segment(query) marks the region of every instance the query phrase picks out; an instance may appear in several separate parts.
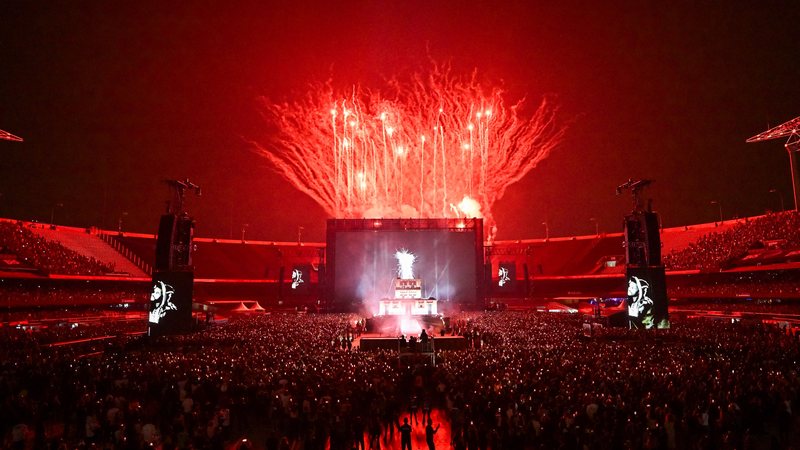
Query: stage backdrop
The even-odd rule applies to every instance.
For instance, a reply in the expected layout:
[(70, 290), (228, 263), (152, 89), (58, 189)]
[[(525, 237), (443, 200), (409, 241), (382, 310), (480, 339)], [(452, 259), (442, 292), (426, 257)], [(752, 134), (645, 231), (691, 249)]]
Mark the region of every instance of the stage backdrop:
[(455, 232), (441, 229), (394, 231), (373, 231), (363, 230), (337, 232), (335, 238), (335, 262), (334, 301), (348, 303), (355, 301), (376, 302), (381, 299), (394, 297), (394, 279), (398, 276), (395, 252), (404, 249), (417, 256), (413, 268), (413, 278), (422, 279), (422, 298), (434, 297), (439, 300), (473, 303), (477, 300), (476, 283), (476, 257), (475, 234), (470, 232)]

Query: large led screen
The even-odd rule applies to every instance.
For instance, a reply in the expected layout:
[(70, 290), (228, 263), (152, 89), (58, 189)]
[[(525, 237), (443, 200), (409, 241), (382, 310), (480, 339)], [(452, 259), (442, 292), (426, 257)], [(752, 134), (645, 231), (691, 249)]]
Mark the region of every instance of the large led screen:
[(148, 317), (148, 335), (154, 336), (178, 333), (188, 331), (191, 326), (192, 306), (193, 272), (164, 271), (166, 272), (154, 272), (151, 287), (149, 312)]
[(515, 288), (516, 280), (516, 264), (512, 261), (501, 261), (498, 267), (496, 286), (502, 290), (512, 290)]
[(629, 324), (630, 328), (654, 329), (670, 328), (668, 313), (668, 299), (666, 291), (665, 274), (663, 266), (654, 268), (627, 268), (627, 303)]
[(475, 232), (456, 232), (438, 229), (435, 230), (381, 231), (362, 230), (337, 232), (335, 238), (335, 266), (334, 295), (335, 301), (345, 303), (361, 302), (376, 305), (380, 299), (394, 299), (395, 279), (400, 277), (397, 253), (406, 251), (415, 257), (411, 269), (414, 278), (422, 280), (422, 298), (434, 298), (438, 300), (472, 304), (477, 300)]

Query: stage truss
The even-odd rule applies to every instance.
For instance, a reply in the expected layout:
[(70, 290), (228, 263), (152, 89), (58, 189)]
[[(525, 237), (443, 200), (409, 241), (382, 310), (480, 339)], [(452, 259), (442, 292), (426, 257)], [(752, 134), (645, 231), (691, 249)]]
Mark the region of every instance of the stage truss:
[(784, 145), (789, 155), (794, 199), (795, 203), (795, 211), (800, 203), (800, 165), (797, 160), (800, 149), (800, 116), (793, 119), (750, 138), (745, 141), (748, 143), (753, 143), (782, 138), (788, 138)]
[(5, 140), (19, 142), (23, 142), (23, 139), (6, 131), (2, 130), (0, 130), (0, 140)]

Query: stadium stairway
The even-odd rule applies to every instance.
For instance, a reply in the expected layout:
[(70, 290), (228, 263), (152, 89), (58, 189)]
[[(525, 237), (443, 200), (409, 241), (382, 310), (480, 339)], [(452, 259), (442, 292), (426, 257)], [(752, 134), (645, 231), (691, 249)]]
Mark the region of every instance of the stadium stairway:
[(52, 229), (48, 227), (35, 227), (32, 231), (48, 240), (59, 242), (66, 247), (84, 256), (94, 258), (113, 267), (115, 273), (127, 274), (132, 277), (149, 277), (146, 273), (124, 255), (113, 248), (96, 234), (87, 233), (85, 229), (66, 227), (60, 227)]

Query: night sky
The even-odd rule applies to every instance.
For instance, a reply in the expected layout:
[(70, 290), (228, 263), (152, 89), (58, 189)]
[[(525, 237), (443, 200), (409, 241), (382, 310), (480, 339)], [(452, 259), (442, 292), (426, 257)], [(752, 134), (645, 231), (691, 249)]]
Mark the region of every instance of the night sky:
[(551, 236), (594, 233), (593, 216), (604, 231), (620, 231), (622, 215), (631, 208), (628, 196), (615, 197), (615, 187), (631, 177), (657, 180), (648, 192), (666, 227), (712, 221), (719, 215), (712, 200), (721, 202), (725, 217), (760, 214), (780, 204), (771, 187), (782, 192), (787, 208), (792, 208), (791, 180), (782, 140), (746, 145), (744, 139), (800, 115), (800, 7), (795, 2), (697, 7), (696, 2), (637, 2), (597, 5), (592, 2), (463, 2), (431, 1), (207, 2), (97, 2), (0, 1), (0, 128), (25, 138), (25, 143), (0, 141), (0, 217), (43, 220), (76, 226), (96, 225), (114, 229), (123, 213), (125, 230), (154, 233), (169, 192), (162, 178), (188, 178), (203, 187), (203, 197), (189, 199), (189, 211), (198, 219), (198, 236), (237, 237), (246, 223), (248, 239), (293, 240), (298, 226), (305, 227), (304, 239), (323, 241), (325, 213), (313, 201), (281, 179), (247, 144), (247, 139), (264, 139), (267, 132), (258, 99), (289, 100), (305, 93), (308, 84), (333, 78), (338, 85), (380, 86), (382, 78), (425, 67), (429, 56), (465, 72), (473, 70), (499, 83), (512, 97), (527, 96), (534, 105), (545, 94), (556, 94), (562, 118), (572, 123), (563, 144), (494, 206), (500, 239), (544, 237), (543, 220), (549, 223)]

